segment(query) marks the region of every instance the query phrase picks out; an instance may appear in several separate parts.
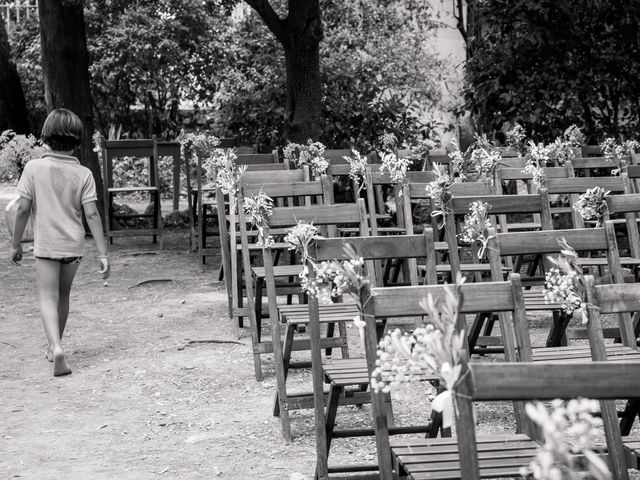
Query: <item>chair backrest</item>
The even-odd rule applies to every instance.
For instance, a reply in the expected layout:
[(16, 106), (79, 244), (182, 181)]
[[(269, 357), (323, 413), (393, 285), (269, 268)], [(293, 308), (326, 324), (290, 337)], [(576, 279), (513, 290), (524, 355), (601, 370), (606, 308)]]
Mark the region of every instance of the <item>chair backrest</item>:
[[(494, 230), (490, 229), (490, 238), (487, 249), (491, 268), (491, 274), (493, 279), (503, 278), (501, 257), (521, 255), (547, 255), (560, 253), (562, 248), (558, 242), (564, 239), (577, 253), (590, 253), (594, 251), (605, 251), (612, 283), (624, 285), (624, 277), (615, 233), (614, 224), (610, 221), (605, 221), (604, 228), (597, 228), (562, 230), (508, 233), (496, 234)], [(627, 313), (622, 313), (618, 315), (620, 333), (623, 343), (628, 346), (635, 345), (635, 338), (631, 316)], [(543, 257), (543, 266), (548, 267), (548, 260)], [(544, 283), (536, 278), (533, 283)]]
[(591, 172), (590, 171), (594, 169), (603, 169), (608, 172), (612, 169), (620, 168), (621, 164), (620, 160), (618, 158), (611, 160), (601, 156), (585, 156), (571, 159), (570, 163), (576, 171), (577, 170), (584, 171), (585, 176), (590, 176)]
[[(450, 294), (446, 285), (395, 287), (378, 288), (362, 292), (361, 299), (365, 324), (364, 330), (365, 336), (364, 340), (369, 376), (373, 371), (376, 365), (378, 342), (376, 331), (376, 321), (382, 319), (409, 317), (424, 317), (425, 313), (422, 303), (430, 296), (437, 302), (443, 300)], [(456, 331), (466, 328), (465, 315), (498, 312), (507, 315), (526, 317), (523, 294), (518, 275), (514, 275), (509, 281), (462, 284), (461, 289), (462, 302), (459, 307), (459, 317), (456, 324)], [(372, 394), (372, 401), (374, 420), (378, 430), (377, 441), (379, 460), (384, 461), (384, 456), (388, 450), (388, 432), (387, 417), (384, 410), (384, 402), (381, 394)], [(524, 404), (514, 403), (517, 423), (522, 426), (525, 418)], [(517, 361), (512, 337), (504, 347), (510, 361)]]
[[(467, 369), (463, 371), (454, 392), (456, 408), (456, 426), (460, 464), (460, 478), (475, 480), (480, 479), (472, 401), (495, 401), (512, 400), (516, 401), (585, 398), (600, 400), (609, 463), (614, 479), (628, 479), (625, 453), (615, 408), (615, 400), (635, 397), (640, 389), (640, 363), (608, 362), (576, 363), (532, 363), (475, 363), (467, 365)], [(529, 424), (527, 428), (531, 434), (536, 430)]]
[[(429, 181), (422, 181), (414, 182), (410, 180), (403, 186), (402, 193), (402, 199), (403, 205), (402, 210), (403, 218), (403, 225), (407, 232), (414, 233), (414, 225), (413, 218), (412, 203), (421, 200), (425, 200), (431, 203), (431, 197), (427, 194), (426, 189)], [(450, 191), (452, 195), (461, 195), (465, 196), (478, 195), (492, 195), (492, 188), (485, 182), (458, 182), (453, 184)], [(437, 234), (437, 229), (434, 229), (434, 234)]]
[(423, 162), (422, 169), (424, 171), (431, 171), (434, 164), (448, 165), (453, 161), (446, 150), (447, 149), (437, 149), (428, 151), (425, 161)]
[(274, 184), (285, 184), (291, 182), (305, 182), (310, 180), (308, 168), (304, 168), (302, 169), (284, 170), (280, 171), (268, 170), (251, 170), (247, 169), (242, 175), (240, 179), (240, 185), (245, 186), (251, 185)]
[[(600, 187), (612, 193), (625, 193), (625, 185), (623, 179), (618, 176), (592, 177), (574, 177), (573, 175), (569, 178), (550, 178), (546, 180), (546, 186), (550, 195), (557, 194), (568, 194), (571, 206), (573, 206), (578, 199), (578, 195), (586, 192), (586, 191), (595, 187)], [(584, 228), (585, 224), (581, 215), (576, 211), (571, 209), (571, 216), (574, 228)], [(572, 167), (569, 168), (573, 171)]]
[[(425, 229), (422, 235), (381, 236), (324, 238), (316, 239), (312, 247), (311, 257), (317, 261), (334, 260), (345, 260), (349, 258), (344, 248), (346, 243), (351, 245), (359, 257), (365, 260), (382, 260), (406, 258), (422, 259), (426, 267), (425, 283), (430, 284), (437, 284), (435, 267), (436, 263), (433, 239), (433, 234), (429, 229)], [(383, 287), (383, 280), (374, 267), (367, 272), (372, 284), (378, 287)], [(417, 269), (411, 269), (409, 276), (411, 285), (418, 285), (419, 281)]]
[[(304, 180), (304, 173), (303, 179), (298, 181), (276, 182), (268, 182), (258, 181), (254, 183), (241, 183), (239, 193), (239, 197), (245, 198), (257, 195), (262, 191), (274, 200), (283, 199), (288, 199), (288, 206), (293, 206), (293, 202), (300, 200), (307, 205), (311, 205), (311, 199), (314, 198), (320, 203), (329, 204), (333, 203), (333, 191), (331, 183), (329, 179), (326, 175), (321, 176), (320, 179), (312, 181)], [(273, 180), (273, 178), (266, 178), (266, 180)], [(281, 202), (278, 206), (284, 206)]]
[[(394, 183), (389, 172), (380, 172), (378, 166), (370, 167), (366, 168), (364, 181), (366, 190), (367, 206), (370, 219), (371, 232), (374, 236), (378, 234), (378, 226), (377, 222), (378, 216), (385, 213), (384, 190), (385, 187), (393, 187), (392, 200), (396, 210), (396, 220), (399, 227), (404, 227), (404, 205), (401, 198), (402, 186)], [(434, 179), (434, 172), (410, 171), (406, 173), (406, 182), (422, 182), (426, 184)]]
[(603, 153), (600, 145), (582, 145), (580, 148), (582, 157), (598, 156), (602, 156)]
[(324, 154), (324, 158), (328, 161), (330, 166), (333, 165), (349, 165), (348, 161), (343, 157), (351, 157), (353, 154), (350, 149), (325, 149)]
[[(547, 192), (542, 188), (538, 194), (512, 195), (485, 195), (463, 196), (453, 195), (446, 208), (446, 221), (444, 227), (444, 235), (447, 245), (452, 273), (454, 277), (460, 270), (461, 261), (459, 254), (458, 234), (460, 230), (461, 216), (469, 213), (474, 202), (481, 201), (491, 205), (489, 212), (490, 217), (505, 216), (504, 222), (501, 222), (501, 232), (507, 232), (509, 225), (506, 220), (507, 214), (537, 215), (540, 219), (540, 226), (542, 230), (552, 230), (552, 221)], [(474, 262), (477, 259), (477, 245), (472, 245)], [(494, 227), (497, 222), (493, 221)], [(497, 279), (502, 277), (493, 277)]]
[(243, 153), (237, 154), (236, 165), (259, 165), (278, 164), (278, 155), (275, 150), (271, 153), (266, 154), (252, 153)]
[[(505, 167), (496, 169), (496, 187), (501, 184), (502, 181), (514, 180), (531, 181), (533, 177), (531, 173), (525, 173), (521, 167)], [(567, 178), (570, 176), (568, 167), (547, 167), (543, 168), (544, 174), (546, 178)]]
[[(145, 158), (149, 159), (147, 186), (159, 187), (158, 168), (159, 145), (155, 138), (150, 139), (128, 140), (105, 140), (102, 145), (103, 157), (103, 173), (105, 185), (105, 189), (114, 187), (113, 166), (114, 160), (125, 157)], [(173, 149), (170, 145), (166, 144), (162, 147), (168, 152)]]
[(581, 177), (559, 178), (548, 178), (546, 183), (549, 194), (580, 194), (584, 193), (588, 190), (598, 186), (613, 193), (624, 193), (625, 189), (621, 176), (607, 176), (605, 177)]
[(499, 152), (502, 158), (521, 158), (521, 156), (520, 152), (516, 149), (512, 147), (506, 146), (508, 147), (495, 147), (495, 150)]

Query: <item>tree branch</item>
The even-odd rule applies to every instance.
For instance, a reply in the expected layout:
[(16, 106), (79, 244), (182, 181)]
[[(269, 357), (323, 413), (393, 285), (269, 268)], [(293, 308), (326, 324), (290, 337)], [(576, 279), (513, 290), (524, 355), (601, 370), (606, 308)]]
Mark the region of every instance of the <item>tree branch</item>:
[(269, 29), (282, 44), (286, 41), (285, 28), (285, 21), (279, 17), (272, 7), (268, 0), (246, 0), (244, 1), (257, 12), (263, 20)]

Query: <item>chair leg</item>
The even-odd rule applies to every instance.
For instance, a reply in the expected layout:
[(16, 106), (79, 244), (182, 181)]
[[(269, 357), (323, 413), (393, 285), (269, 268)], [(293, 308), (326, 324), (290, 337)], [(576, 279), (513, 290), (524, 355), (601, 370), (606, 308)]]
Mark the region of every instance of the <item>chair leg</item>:
[(488, 318), (486, 313), (482, 313), (476, 315), (473, 323), (470, 330), (468, 338), (470, 352), (475, 353), (477, 348), (476, 344), (486, 320)]
[(621, 435), (625, 436), (629, 435), (633, 426), (636, 416), (640, 417), (640, 400), (636, 399), (628, 401), (625, 407), (620, 424)]
[(323, 449), (319, 444), (318, 447), (318, 465), (316, 465), (316, 471), (315, 478), (321, 480), (327, 480), (328, 476), (322, 475), (321, 472), (328, 472), (328, 459), (335, 426), (336, 415), (340, 397), (342, 394), (342, 388), (331, 384), (327, 401), (325, 425), (326, 441)]
[(347, 328), (345, 322), (338, 322), (339, 335), (343, 340), (344, 344), (341, 348), (341, 358), (349, 358), (349, 350), (347, 338)]
[[(335, 322), (327, 323), (326, 338), (332, 338), (334, 337), (335, 329)], [(327, 348), (326, 347), (325, 352), (326, 357), (331, 357), (332, 353), (332, 348)]]
[[(293, 345), (294, 337), (296, 331), (296, 327), (291, 324), (287, 324), (287, 327), (285, 335), (285, 341), (283, 347), (283, 362), (282, 360), (285, 382), (288, 377), (291, 355), (293, 349)], [(279, 395), (277, 391), (275, 395), (274, 410), (273, 415), (277, 417), (280, 415)]]

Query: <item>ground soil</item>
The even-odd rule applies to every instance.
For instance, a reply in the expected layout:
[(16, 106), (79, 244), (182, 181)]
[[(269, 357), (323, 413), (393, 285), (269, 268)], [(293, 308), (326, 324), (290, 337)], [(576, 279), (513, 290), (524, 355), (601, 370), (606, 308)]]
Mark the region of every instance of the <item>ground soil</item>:
[[(111, 250), (112, 274), (106, 287), (99, 275), (95, 247), (90, 239), (72, 292), (70, 320), (63, 340), (74, 374), (59, 378), (52, 377), (52, 366), (44, 358), (46, 343), (38, 315), (33, 254), (27, 251), (21, 268), (8, 264), (9, 238), (3, 221), (0, 227), (0, 324), (3, 330), (0, 339), (0, 477), (41, 480), (130, 479), (311, 479), (315, 462), (314, 421), (312, 411), (294, 412), (291, 419), (295, 440), (287, 446), (282, 438), (279, 420), (272, 416), (274, 380), (272, 358), (265, 357), (265, 381), (255, 381), (248, 330), (237, 339), (232, 323), (227, 317), (225, 287), (216, 279), (216, 258), (202, 271), (197, 258), (190, 251), (187, 231), (168, 232), (164, 250), (160, 251), (148, 239), (118, 240)], [(335, 460), (359, 463), (375, 461), (375, 451), (371, 438), (335, 442)], [(395, 409), (399, 424), (416, 415), (426, 422), (429, 412), (426, 392), (410, 391)], [(511, 406), (503, 404), (482, 410), (480, 432), (511, 430)], [(370, 418), (370, 409), (353, 407), (339, 421), (354, 424)], [(305, 388), (310, 381), (309, 372), (291, 375), (292, 388)], [(0, 209), (16, 195), (13, 187), (0, 184)]]

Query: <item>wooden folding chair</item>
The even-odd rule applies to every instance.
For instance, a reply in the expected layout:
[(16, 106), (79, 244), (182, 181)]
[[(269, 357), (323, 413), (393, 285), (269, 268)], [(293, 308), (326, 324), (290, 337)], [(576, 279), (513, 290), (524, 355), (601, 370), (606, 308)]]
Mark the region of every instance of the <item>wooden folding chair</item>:
[[(299, 182), (241, 185), (238, 197), (238, 220), (242, 250), (242, 261), (237, 265), (244, 270), (236, 275), (240, 284), (237, 291), (241, 294), (243, 285), (247, 301), (247, 309), (239, 311), (250, 316), (255, 371), (257, 380), (262, 380), (261, 355), (273, 352), (272, 340), (261, 341), (262, 296), (267, 279), (265, 267), (256, 267), (251, 264), (251, 252), (261, 253), (262, 249), (251, 243), (250, 238), (256, 233), (249, 231), (244, 210), (244, 198), (258, 195), (261, 191), (276, 201), (288, 199), (301, 201), (303, 206), (274, 207), (274, 212), (269, 219), (271, 235), (284, 235), (287, 228), (296, 224), (298, 220), (308, 219), (304, 209), (316, 212), (321, 216), (326, 233), (335, 235), (335, 224), (331, 224), (330, 219), (322, 216), (331, 211), (333, 194), (330, 182), (327, 176), (322, 176), (320, 180), (305, 182)], [(300, 293), (299, 288), (298, 275), (301, 270), (301, 265), (282, 265), (274, 268), (274, 278), (289, 279), (277, 288), (277, 295), (294, 295)], [(358, 204), (349, 204), (354, 215), (348, 223), (359, 223)], [(242, 296), (238, 294), (237, 305), (242, 306)], [(280, 241), (278, 247), (289, 248)], [(317, 205), (311, 205), (312, 198), (317, 201)], [(339, 214), (335, 219), (340, 220)]]
[[(613, 283), (625, 283), (613, 223), (606, 221), (604, 228), (575, 229), (567, 230), (497, 233), (490, 228), (490, 239), (487, 247), (492, 279), (503, 279), (503, 269), (500, 257), (522, 255), (547, 255), (560, 253), (561, 248), (559, 241), (564, 239), (579, 253), (588, 253), (596, 251), (605, 252), (606, 258), (579, 258), (580, 264), (588, 266), (597, 263), (602, 266), (606, 265)], [(559, 304), (548, 304), (544, 299), (543, 290), (531, 290), (525, 291), (525, 305), (529, 312), (554, 310), (554, 321), (546, 342), (546, 347), (558, 347), (566, 344), (566, 329), (572, 317), (563, 312)], [(623, 338), (623, 342), (628, 345), (636, 341), (629, 318), (621, 319), (619, 336)], [(541, 263), (543, 269), (542, 276), (524, 277), (523, 282), (526, 286), (544, 285), (544, 272), (549, 270), (547, 261), (545, 257)]]
[[(102, 146), (103, 154), (103, 175), (105, 183), (104, 194), (105, 216), (105, 236), (111, 244), (116, 237), (151, 236), (154, 243), (159, 242), (159, 248), (162, 249), (163, 239), (163, 228), (158, 170), (158, 144), (155, 138), (140, 140), (120, 140), (104, 141)], [(117, 186), (113, 175), (114, 167), (114, 162), (120, 161), (125, 157), (148, 158), (148, 167), (141, 173), (146, 174), (146, 185), (126, 186), (121, 185)], [(132, 193), (148, 194), (153, 208), (152, 213), (118, 214), (114, 212), (114, 203), (116, 195)], [(114, 221), (121, 219), (151, 219), (151, 227), (143, 228), (115, 229)]]
[[(496, 195), (506, 195), (505, 186), (508, 182), (516, 182), (522, 182), (527, 193), (536, 193), (538, 189), (532, 182), (533, 178), (532, 174), (523, 172), (525, 161), (520, 161), (528, 159), (513, 158), (515, 159), (510, 159), (509, 166), (500, 166), (496, 169), (494, 182)], [(543, 168), (544, 174), (546, 178), (567, 178), (570, 176), (569, 167), (547, 167)], [(519, 227), (512, 224), (510, 230), (513, 231), (517, 229), (525, 230), (538, 229), (541, 227), (540, 222), (540, 216), (534, 213), (533, 222), (522, 222)], [(506, 215), (498, 215), (498, 226), (501, 231), (505, 231), (507, 220)], [(516, 188), (515, 195), (520, 195), (521, 191)]]
[[(289, 393), (286, 382), (290, 368), (309, 367), (309, 362), (292, 363), (291, 358), (292, 351), (309, 350), (309, 341), (305, 339), (295, 340), (295, 335), (300, 327), (306, 328), (309, 322), (308, 306), (304, 304), (290, 305), (279, 305), (276, 280), (283, 277), (296, 278), (303, 268), (301, 264), (282, 267), (274, 266), (271, 248), (264, 248), (263, 253), (264, 267), (253, 267), (252, 272), (256, 286), (256, 315), (257, 333), (260, 334), (261, 320), (259, 316), (262, 285), (266, 286), (272, 349), (274, 356), (276, 379), (276, 403), (273, 414), (280, 417), (284, 436), (287, 441), (291, 441), (291, 430), (289, 412), (293, 410), (312, 408), (312, 393), (302, 392)], [(296, 225), (298, 221), (312, 222), (316, 227), (335, 237), (337, 225), (358, 225), (360, 237), (368, 236), (364, 201), (360, 200), (357, 204), (341, 204), (275, 208), (269, 220), (269, 229), (284, 229)], [(342, 358), (349, 358), (346, 324), (352, 322), (357, 310), (352, 303), (335, 303), (321, 308), (321, 322), (326, 328), (326, 335), (321, 341), (321, 346), (330, 354), (333, 348), (341, 348)], [(286, 324), (285, 339), (282, 343), (282, 324)], [(334, 336), (336, 324), (338, 328), (338, 335)], [(337, 242), (344, 241), (338, 237)]]
[[(489, 212), (490, 217), (494, 219), (492, 223), (496, 224), (495, 217), (511, 215), (537, 215), (540, 220), (540, 229), (545, 230), (552, 230), (552, 224), (548, 196), (544, 188), (538, 194), (512, 195), (492, 195), (452, 196), (447, 208), (445, 230), (445, 238), (449, 260), (449, 269), (453, 279), (459, 272), (464, 274), (474, 273), (476, 281), (482, 281), (482, 273), (490, 273), (498, 267), (489, 263), (481, 263), (477, 256), (478, 247), (474, 245), (469, 248), (472, 261), (462, 262), (458, 240), (460, 218), (470, 212), (472, 203), (482, 201), (491, 205)], [(496, 338), (491, 336), (493, 325), (493, 316), (478, 315), (469, 331), (470, 352), (475, 353), (499, 353), (503, 350)], [(519, 273), (522, 257), (518, 256), (515, 261), (510, 257), (506, 257), (507, 270), (500, 266), (500, 275), (491, 276), (494, 281), (502, 280), (504, 275), (515, 264), (514, 272)], [(506, 221), (503, 225), (504, 231), (510, 231), (512, 225)], [(522, 222), (517, 222), (514, 227), (518, 231), (522, 231)], [(445, 271), (444, 266), (440, 266), (441, 270)], [(484, 326), (485, 332), (481, 334)]]
[[(570, 203), (569, 207), (560, 207), (552, 208), (552, 214), (561, 214), (563, 213), (571, 215), (573, 228), (584, 228), (585, 223), (580, 214), (572, 208), (575, 204), (579, 195), (597, 186), (609, 191), (613, 194), (620, 193), (625, 193), (625, 187), (622, 178), (618, 176), (614, 177), (571, 177), (567, 178), (550, 178), (546, 180), (546, 185), (549, 195), (568, 195)], [(571, 167), (568, 167), (571, 173)]]
[(614, 478), (618, 480), (628, 480), (627, 464), (628, 446), (625, 450), (616, 419), (615, 400), (637, 394), (640, 389), (640, 362), (547, 363), (543, 364), (526, 362), (518, 363), (467, 364), (454, 391), (457, 439), (405, 440), (394, 440), (392, 444), (392, 454), (400, 473), (412, 480), (434, 479), (452, 479), (477, 480), (484, 478), (520, 477), (520, 468), (528, 466), (537, 453), (538, 441), (535, 429), (530, 421), (525, 418), (520, 419), (527, 428), (523, 434), (500, 434), (476, 437), (472, 402), (513, 400), (519, 402), (530, 400), (570, 399), (583, 397), (600, 400), (607, 450), (606, 457)]
[[(518, 468), (527, 465), (535, 453), (535, 431), (521, 415), (521, 411), (516, 410), (516, 415), (526, 434), (485, 436), (477, 439), (464, 438), (468, 432), (473, 432), (473, 424), (463, 428), (457, 421), (458, 443), (448, 439), (422, 440), (400, 440), (392, 442), (394, 458), (402, 473), (410, 472), (409, 478), (468, 478), (463, 469), (460, 477), (460, 463), (469, 457), (461, 442), (466, 442), (467, 446), (477, 444), (481, 478), (500, 477), (518, 475)], [(594, 287), (593, 277), (586, 276), (587, 301), (595, 307), (590, 309), (588, 322), (590, 346), (586, 348), (585, 354), (576, 354), (576, 350), (563, 357), (549, 355), (550, 349), (540, 349), (547, 352), (546, 356), (539, 355), (531, 347), (526, 316), (514, 315), (515, 335), (519, 360), (525, 362), (545, 362), (544, 365), (553, 364), (553, 368), (559, 372), (540, 382), (559, 384), (567, 381), (565, 377), (575, 371), (576, 362), (589, 363), (593, 361), (613, 360), (639, 364), (640, 354), (634, 350), (612, 353), (605, 348), (600, 314), (615, 314), (637, 310), (640, 306), (640, 284), (625, 285), (621, 292), (618, 284)], [(601, 403), (611, 463), (615, 478), (626, 478), (625, 456), (628, 467), (637, 469), (640, 443), (638, 439), (624, 439), (624, 454), (622, 448), (614, 402)], [(638, 414), (639, 401), (633, 400), (627, 404), (622, 426), (623, 434), (628, 433), (633, 418)], [(528, 379), (529, 375), (511, 375), (506, 372), (494, 372), (504, 380), (500, 383), (513, 384)], [(537, 393), (538, 379), (534, 376), (532, 391), (536, 392), (536, 400), (565, 396), (553, 390), (548, 394)], [(475, 373), (485, 365), (470, 364), (476, 384), (485, 384), (485, 380), (479, 381)], [(585, 376), (585, 384), (601, 386), (601, 382)], [(586, 390), (572, 395), (600, 398), (596, 395), (587, 394)], [(489, 381), (493, 393), (497, 394), (498, 389), (494, 379)], [(503, 396), (495, 399), (519, 399), (523, 397)], [(472, 398), (465, 386), (460, 393)], [(612, 394), (611, 398), (629, 398), (624, 393), (617, 397)], [(473, 418), (462, 414), (464, 410), (460, 409), (462, 420)], [(567, 374), (561, 372), (564, 363)]]
[[(221, 266), (229, 303), (229, 317), (238, 322), (235, 327), (242, 328), (242, 319), (248, 315), (244, 307), (242, 287), (238, 274), (241, 270), (238, 259), (242, 249), (239, 239), (240, 238), (235, 195), (230, 198), (219, 189), (216, 191), (217, 221), (220, 234), (220, 250), (222, 259)], [(309, 181), (309, 173), (307, 168), (291, 170), (287, 169), (281, 170), (261, 170), (262, 165), (248, 166), (240, 181), (240, 185), (261, 185), (285, 183), (296, 183)], [(257, 255), (261, 253), (261, 249), (250, 243), (250, 251)], [(272, 248), (288, 248), (288, 245), (280, 244)], [(283, 164), (272, 164), (288, 167), (288, 163)]]
[[(316, 299), (310, 299), (312, 354), (317, 445), (317, 461), (316, 476), (321, 479), (327, 479), (330, 472), (379, 471), (382, 479), (391, 478), (391, 463), (389, 435), (426, 432), (434, 437), (441, 426), (437, 422), (424, 426), (394, 426), (388, 396), (380, 393), (371, 392), (373, 428), (337, 430), (335, 424), (338, 402), (345, 389), (352, 386), (367, 385), (375, 367), (379, 336), (383, 332), (378, 322), (392, 318), (425, 316), (420, 302), (430, 294), (437, 300), (447, 294), (444, 285), (428, 286), (395, 287), (377, 288), (362, 293), (361, 301), (364, 306), (366, 360), (333, 361), (320, 367), (322, 361), (318, 344), (319, 334), (318, 307)], [(462, 294), (465, 300), (460, 309), (462, 315), (487, 311), (492, 309), (524, 315), (524, 309), (519, 281), (515, 278), (510, 282), (468, 284), (462, 286)], [(378, 465), (345, 465), (329, 467), (328, 460), (332, 439), (375, 434), (378, 457)], [(322, 391), (324, 376), (330, 381), (329, 397), (325, 414)], [(514, 336), (506, 345), (507, 357), (515, 359), (516, 354)], [(385, 253), (389, 255), (415, 255), (404, 249), (388, 249)], [(436, 376), (425, 371), (424, 380), (438, 381)], [(464, 328), (464, 316), (458, 319), (457, 329)], [(426, 232), (422, 241), (426, 246), (430, 232)], [(411, 237), (398, 236), (391, 239), (398, 241)], [(420, 245), (415, 245), (414, 253), (420, 249)]]

